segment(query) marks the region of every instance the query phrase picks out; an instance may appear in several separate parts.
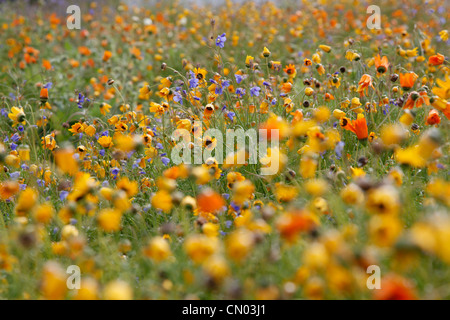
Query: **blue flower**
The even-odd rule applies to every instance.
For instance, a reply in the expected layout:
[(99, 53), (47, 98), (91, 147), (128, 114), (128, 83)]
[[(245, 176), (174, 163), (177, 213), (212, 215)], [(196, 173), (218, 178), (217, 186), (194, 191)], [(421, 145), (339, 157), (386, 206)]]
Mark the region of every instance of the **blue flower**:
[(253, 87), (250, 90), (251, 97), (252, 96), (259, 96), (261, 88), (257, 86)]
[(161, 157), (161, 159), (164, 165), (166, 166), (170, 163), (170, 159), (166, 157)]
[(224, 48), (224, 44), (227, 39), (226, 38), (226, 33), (223, 33), (223, 34), (217, 37), (216, 42), (216, 46), (221, 47), (219, 48)]
[(20, 139), (20, 137), (16, 132), (11, 138), (12, 141), (15, 142), (19, 141)]
[(244, 94), (245, 95), (246, 92), (245, 89), (241, 88), (237, 88), (236, 90), (236, 94), (240, 96), (241, 98)]
[(176, 91), (174, 94), (173, 100), (178, 103), (182, 105), (183, 103), (183, 99), (180, 93)]
[(16, 180), (20, 177), (20, 173), (19, 171), (15, 171), (15, 172), (10, 173), (10, 178)]
[(64, 201), (67, 197), (69, 193), (68, 191), (62, 191), (61, 190), (60, 195), (59, 197), (61, 201)]
[(343, 150), (344, 150), (344, 147), (345, 143), (341, 141), (340, 141), (336, 144), (335, 151), (336, 155), (338, 159), (341, 159)]
[(233, 112), (227, 112), (227, 114), (226, 114), (228, 118), (232, 121), (235, 119), (233, 118), (237, 115)]
[(243, 81), (243, 76), (239, 75), (240, 74), (235, 74), (235, 76), (237, 84), (241, 83), (242, 79)]

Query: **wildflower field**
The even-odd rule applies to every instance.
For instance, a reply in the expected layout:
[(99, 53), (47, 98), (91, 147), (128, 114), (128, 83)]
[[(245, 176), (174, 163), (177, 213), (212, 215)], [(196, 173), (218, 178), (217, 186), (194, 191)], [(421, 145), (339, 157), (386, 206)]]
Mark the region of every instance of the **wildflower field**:
[[(450, 81), (449, 52), (449, 1), (337, 1), (225, 2), (216, 4), (176, 1), (142, 1), (135, 5), (113, 1), (0, 1), (0, 299), (450, 299), (450, 202), (449, 157)], [(217, 135), (251, 130), (267, 133), (257, 140), (233, 141), (231, 150)], [(200, 161), (177, 161), (177, 154), (200, 149)], [(379, 19), (366, 10), (372, 3), (380, 9)], [(65, 10), (69, 5), (79, 5), (80, 17)], [(70, 278), (74, 271), (80, 270), (80, 278)], [(257, 161), (249, 161), (257, 150)]]

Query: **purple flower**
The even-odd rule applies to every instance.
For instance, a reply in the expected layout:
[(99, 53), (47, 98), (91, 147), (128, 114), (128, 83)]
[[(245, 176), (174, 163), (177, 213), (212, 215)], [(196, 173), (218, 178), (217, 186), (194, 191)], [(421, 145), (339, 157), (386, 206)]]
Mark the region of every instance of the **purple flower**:
[(166, 157), (161, 157), (161, 159), (164, 165), (166, 166), (170, 163), (170, 159)]
[(191, 76), (189, 80), (189, 86), (191, 89), (195, 88), (199, 85), (199, 81), (196, 77), (194, 73), (191, 70), (190, 72), (190, 76)]
[(61, 201), (64, 201), (67, 197), (69, 193), (68, 191), (62, 191), (61, 190), (60, 195), (59, 197)]
[(243, 76), (239, 75), (240, 74), (235, 74), (235, 76), (237, 84), (241, 83), (242, 79), (243, 81)]
[(344, 150), (344, 147), (345, 143), (341, 141), (340, 141), (336, 144), (335, 151), (336, 155), (338, 159), (341, 159), (343, 150)]
[(15, 172), (10, 173), (10, 178), (14, 180), (16, 180), (20, 177), (20, 173), (19, 171), (15, 171)]
[(20, 136), (16, 133), (11, 137), (11, 140), (14, 142), (18, 142), (20, 140)]
[(246, 92), (245, 89), (241, 88), (237, 88), (236, 90), (236, 94), (240, 96), (241, 98), (244, 94), (245, 95)]
[(235, 119), (233, 118), (237, 115), (233, 112), (227, 112), (226, 116), (232, 121)]
[(180, 93), (176, 91), (174, 94), (173, 100), (178, 103), (182, 105), (183, 103), (183, 99)]
[(252, 96), (259, 96), (261, 88), (257, 86), (253, 87), (250, 90), (251, 97)]
[(226, 33), (223, 33), (223, 34), (217, 37), (216, 42), (216, 46), (221, 47), (219, 48), (224, 48), (224, 44), (227, 39), (226, 38)]

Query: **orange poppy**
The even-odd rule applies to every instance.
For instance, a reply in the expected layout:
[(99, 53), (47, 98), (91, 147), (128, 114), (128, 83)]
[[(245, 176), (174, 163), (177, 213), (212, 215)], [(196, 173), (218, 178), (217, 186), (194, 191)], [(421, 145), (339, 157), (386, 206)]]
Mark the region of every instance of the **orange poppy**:
[(388, 275), (382, 279), (383, 286), (380, 290), (376, 290), (374, 297), (377, 300), (412, 300), (416, 299), (416, 295), (412, 286), (407, 280), (399, 276), (395, 275)]
[(436, 125), (440, 123), (441, 121), (440, 117), (437, 111), (437, 110), (434, 109), (430, 110), (430, 111), (426, 120), (426, 125)]
[(375, 57), (375, 64), (377, 72), (381, 74), (384, 74), (387, 70), (389, 66), (389, 64), (388, 60), (386, 56), (383, 56), (382, 59), (378, 53), (377, 57)]
[(368, 137), (368, 129), (366, 120), (363, 114), (362, 113), (358, 114), (358, 115), (356, 120), (350, 121), (351, 120), (345, 117), (341, 118), (340, 123), (341, 127), (347, 130), (351, 131), (356, 134), (358, 139), (360, 140), (367, 139)]
[(409, 73), (402, 74), (401, 73), (399, 77), (400, 81), (400, 84), (404, 91), (405, 89), (406, 91), (410, 89), (414, 86), (414, 84), (418, 77), (418, 75), (413, 72), (407, 72)]
[(426, 106), (430, 104), (429, 98), (426, 91), (422, 91), (419, 93), (415, 91), (414, 91), (409, 94), (408, 98), (403, 107), (403, 109), (411, 109), (415, 106), (416, 107), (421, 107), (425, 102)]
[(358, 84), (359, 86), (357, 90), (357, 92), (359, 92), (361, 97), (365, 96), (364, 95), (364, 92), (368, 93), (368, 88), (369, 86), (375, 89), (372, 83), (372, 78), (370, 75), (366, 74), (363, 74)]
[(434, 55), (429, 57), (429, 59), (428, 63), (433, 66), (440, 65), (444, 63), (445, 59), (445, 57), (441, 54), (437, 53), (439, 54)]
[(78, 49), (79, 53), (82, 55), (83, 55), (87, 56), (91, 54), (91, 52), (89, 48), (84, 46), (80, 46)]
[(102, 60), (106, 62), (107, 61), (112, 57), (112, 52), (110, 51), (105, 51), (103, 56)]
[(50, 61), (43, 59), (42, 64), (42, 65), (46, 70), (50, 70), (52, 67), (51, 63), (50, 62)]
[(48, 100), (48, 89), (46, 88), (42, 88), (40, 92), (40, 100), (46, 102), (44, 101)]
[(218, 211), (224, 207), (225, 206), (225, 202), (221, 195), (211, 190), (206, 190), (197, 197), (197, 200), (198, 208), (200, 212), (204, 212), (213, 213)]

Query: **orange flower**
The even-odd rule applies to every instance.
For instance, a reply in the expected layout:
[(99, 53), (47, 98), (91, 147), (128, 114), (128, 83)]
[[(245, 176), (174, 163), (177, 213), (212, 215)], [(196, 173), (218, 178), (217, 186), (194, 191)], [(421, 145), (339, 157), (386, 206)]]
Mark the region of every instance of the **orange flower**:
[(50, 62), (50, 61), (43, 59), (42, 65), (46, 70), (50, 70), (52, 67), (51, 63)]
[(48, 89), (46, 88), (42, 88), (40, 92), (40, 100), (44, 102), (48, 100)]
[(132, 47), (130, 50), (130, 52), (133, 56), (139, 60), (142, 60), (142, 57), (140, 49), (136, 47)]
[(341, 127), (347, 130), (351, 131), (356, 134), (358, 139), (360, 140), (367, 139), (368, 135), (368, 129), (366, 120), (363, 114), (361, 113), (357, 115), (357, 119), (350, 122), (349, 118), (343, 117), (340, 121)]
[(407, 90), (411, 89), (414, 85), (414, 84), (418, 77), (418, 75), (413, 72), (407, 72), (409, 73), (402, 74), (401, 73), (399, 77), (400, 81), (400, 84), (403, 89), (407, 91)]
[(110, 51), (105, 51), (103, 56), (102, 60), (106, 62), (107, 61), (112, 57), (112, 52)]
[(20, 191), (20, 184), (15, 181), (5, 181), (1, 183), (0, 184), (0, 198), (4, 200), (11, 198), (14, 195)]
[(385, 56), (384, 55), (382, 59), (378, 53), (377, 57), (375, 57), (375, 64), (377, 72), (381, 74), (384, 74), (387, 70), (389, 66), (388, 58)]
[(89, 50), (90, 49), (84, 46), (82, 46), (78, 48), (79, 53), (82, 55), (83, 55), (87, 56), (91, 54), (91, 51)]
[(225, 202), (221, 195), (211, 190), (206, 190), (201, 194), (197, 197), (197, 201), (198, 207), (200, 212), (206, 212), (211, 213), (219, 211), (221, 209), (225, 206)]
[(436, 125), (440, 123), (441, 121), (440, 117), (437, 111), (437, 110), (434, 109), (430, 110), (430, 111), (426, 120), (426, 125)]
[(429, 59), (428, 63), (433, 66), (435, 66), (443, 64), (445, 60), (445, 57), (441, 54), (437, 53), (439, 54), (434, 55), (429, 57)]
[(364, 95), (364, 92), (368, 93), (368, 87), (370, 86), (374, 89), (375, 89), (372, 83), (372, 78), (370, 75), (366, 74), (363, 74), (358, 84), (359, 86), (357, 90), (357, 92), (359, 92), (361, 97), (365, 96)]
[(284, 69), (284, 70), (289, 76), (290, 77), (295, 77), (296, 74), (296, 70), (295, 65), (291, 64), (287, 65)]
[(414, 91), (409, 94), (408, 98), (403, 107), (403, 109), (411, 109), (415, 106), (416, 107), (421, 107), (425, 102), (426, 106), (430, 104), (429, 98), (426, 91), (422, 91), (419, 93), (415, 91)]
[(293, 212), (284, 214), (279, 217), (276, 221), (276, 226), (281, 236), (289, 242), (294, 241), (297, 235), (301, 232), (309, 231), (313, 230), (318, 226), (318, 222), (316, 218), (312, 214), (307, 211), (302, 210), (298, 210)]
[(395, 275), (389, 275), (382, 278), (382, 288), (379, 290), (375, 290), (374, 298), (377, 300), (413, 300), (417, 298), (415, 294), (412, 286), (410, 282), (403, 278), (399, 276)]

